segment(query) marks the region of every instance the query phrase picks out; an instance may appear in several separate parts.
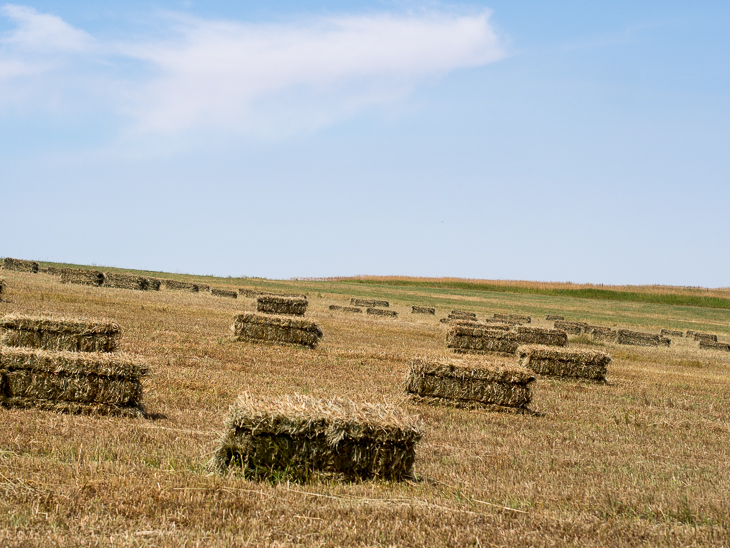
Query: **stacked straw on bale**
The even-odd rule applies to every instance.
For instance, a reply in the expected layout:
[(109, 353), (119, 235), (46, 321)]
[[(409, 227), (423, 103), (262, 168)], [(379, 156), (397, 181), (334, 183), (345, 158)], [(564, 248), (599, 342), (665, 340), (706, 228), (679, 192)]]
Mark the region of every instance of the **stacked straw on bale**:
[(684, 335), (683, 331), (678, 330), (662, 329), (661, 328), (660, 335), (664, 336), (673, 337), (683, 337)]
[(568, 334), (578, 335), (582, 333), (584, 329), (589, 325), (583, 322), (576, 322), (560, 320), (556, 320), (554, 323), (554, 328), (564, 331)]
[(75, 284), (97, 286), (102, 286), (104, 282), (104, 275), (101, 271), (95, 270), (79, 269), (65, 268), (61, 270), (61, 283), (68, 284)]
[(418, 419), (408, 415), (398, 408), (383, 404), (356, 403), (342, 399), (323, 400), (301, 395), (286, 396), (279, 398), (255, 398), (246, 392), (238, 400), (226, 421), (222, 438), (210, 465), (214, 469), (222, 473), (232, 467), (241, 468), (245, 477), (264, 479), (284, 473), (297, 481), (306, 481), (312, 477), (321, 475), (347, 480), (368, 479), (373, 478), (398, 481), (412, 477), (415, 458), (415, 446), (422, 436), (422, 428)]
[(10, 314), (0, 319), (0, 344), (13, 347), (29, 347), (57, 351), (86, 352), (112, 352), (116, 348), (121, 334), (121, 330), (118, 324), (108, 321), (88, 321), (65, 318), (55, 318), (19, 315)]
[(351, 298), (350, 304), (353, 306), (374, 308), (378, 307), (387, 308), (389, 307), (389, 302), (380, 300), (369, 300), (365, 299)]
[(235, 316), (232, 328), (236, 340), (268, 341), (295, 344), (315, 348), (323, 336), (322, 330), (313, 322), (308, 320), (268, 315), (257, 315), (250, 312)]
[(559, 320), (563, 321), (565, 319), (564, 316), (560, 315), (546, 315), (545, 319), (549, 321)]
[(306, 312), (308, 305), (308, 300), (300, 297), (288, 297), (269, 295), (261, 295), (257, 297), (257, 311), (268, 314), (277, 314), (303, 316)]
[(695, 341), (704, 341), (717, 342), (717, 336), (718, 335), (704, 332), (694, 332), (693, 337)]
[(141, 377), (147, 374), (147, 366), (126, 355), (97, 353), (51, 352), (37, 349), (0, 347), (0, 404), (7, 407), (33, 407), (61, 412), (91, 414), (98, 413), (132, 417), (144, 416), (141, 406), (142, 392)]
[(457, 407), (480, 408), (503, 407), (521, 409), (526, 409), (531, 400), (531, 383), (535, 381), (535, 376), (527, 370), (512, 363), (495, 360), (487, 363), (483, 360), (438, 358), (418, 358), (409, 362), (409, 370), (406, 380), (405, 389), (415, 401), (426, 403), (442, 403)]
[(379, 309), (380, 308), (372, 308), (370, 307), (366, 309), (366, 313), (370, 315), (382, 316), (393, 317), (397, 317), (397, 312), (395, 311)]
[(104, 278), (103, 285), (107, 287), (137, 290), (144, 290), (148, 289), (149, 282), (147, 278), (139, 276), (127, 274), (110, 272), (104, 272)]
[(413, 305), (412, 308), (412, 313), (415, 314), (424, 314), (435, 315), (435, 308), (431, 307), (419, 306)]
[(516, 334), (508, 331), (487, 327), (459, 324), (455, 324), (446, 332), (446, 343), (447, 347), (456, 353), (485, 353), (490, 352), (504, 354), (514, 354), (519, 345)]
[(551, 346), (558, 346), (563, 347), (568, 345), (568, 338), (565, 332), (560, 330), (524, 327), (517, 327), (516, 330), (517, 339), (520, 344), (533, 344)]
[(704, 339), (700, 339), (699, 344), (699, 349), (716, 350), (730, 352), (730, 344), (722, 343), (714, 341)]
[(336, 305), (330, 305), (328, 310), (337, 311), (347, 312), (354, 313), (362, 313), (362, 308), (344, 306)]
[(652, 334), (622, 329), (623, 330), (617, 330), (616, 341), (618, 344), (642, 346), (670, 346), (671, 340), (656, 334)]
[(526, 345), (520, 347), (517, 352), (520, 365), (529, 369), (541, 375), (587, 379), (599, 381), (604, 381), (606, 376), (608, 366), (611, 362), (611, 357), (607, 354), (602, 352), (586, 350), (571, 350), (563, 348), (550, 347), (541, 345)]
[(236, 291), (219, 288), (213, 288), (211, 291), (211, 295), (219, 297), (223, 297), (236, 299), (238, 295)]
[(197, 292), (200, 290), (196, 284), (169, 279), (165, 279), (161, 280), (162, 286), (165, 290), (171, 290), (191, 292)]
[(3, 268), (6, 270), (10, 270), (24, 272), (37, 273), (39, 270), (39, 265), (37, 262), (33, 261), (17, 259), (6, 257), (3, 261)]

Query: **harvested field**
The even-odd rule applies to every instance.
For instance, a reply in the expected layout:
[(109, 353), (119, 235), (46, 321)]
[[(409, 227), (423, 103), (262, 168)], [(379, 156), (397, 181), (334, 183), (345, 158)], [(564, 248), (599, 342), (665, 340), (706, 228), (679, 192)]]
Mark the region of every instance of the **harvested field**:
[(457, 324), (451, 327), (446, 334), (446, 346), (454, 352), (459, 353), (494, 353), (511, 355), (516, 351), (519, 345), (516, 334), (497, 329), (492, 329), (488, 327), (475, 327)]
[(365, 312), (369, 315), (372, 315), (388, 317), (397, 317), (398, 313), (395, 311), (379, 309), (380, 308), (367, 308)]
[(61, 283), (70, 284), (74, 284), (96, 286), (101, 286), (104, 282), (104, 275), (101, 271), (95, 270), (79, 269), (65, 268), (61, 270)]
[(624, 329), (616, 330), (616, 342), (619, 344), (641, 346), (670, 346), (670, 340), (659, 335), (634, 331)]
[(323, 331), (313, 322), (308, 320), (268, 315), (258, 315), (251, 312), (235, 316), (232, 328), (235, 339), (240, 340), (277, 342), (300, 345), (315, 348), (323, 336)]
[(105, 272), (103, 284), (106, 287), (136, 290), (146, 290), (149, 284), (148, 279), (144, 277), (120, 273), (109, 272)]
[(70, 413), (100, 413), (127, 416), (144, 416), (141, 408), (142, 392), (141, 377), (147, 374), (147, 367), (138, 360), (123, 354), (56, 352), (34, 349), (0, 347), (0, 404), (6, 407), (36, 407)]
[(432, 307), (429, 307), (413, 305), (412, 307), (412, 311), (410, 311), (414, 314), (422, 314), (435, 315), (435, 313), (436, 309)]
[(563, 321), (565, 320), (564, 316), (560, 315), (555, 315), (547, 314), (545, 318), (546, 320), (551, 321), (558, 320)]
[(211, 295), (218, 297), (232, 298), (235, 299), (238, 297), (238, 293), (236, 291), (219, 288), (213, 288), (211, 291)]
[(389, 308), (389, 302), (382, 300), (372, 300), (355, 298), (351, 298), (350, 304), (354, 306), (361, 307), (366, 307), (375, 308), (379, 307), (384, 308)]
[(336, 305), (331, 305), (327, 308), (332, 311), (339, 311), (351, 313), (362, 313), (362, 308), (344, 306)]
[(276, 398), (256, 398), (245, 392), (231, 410), (224, 427), (224, 433), (211, 463), (213, 469), (224, 472), (233, 467), (242, 469), (244, 476), (259, 479), (284, 476), (299, 481), (307, 481), (317, 474), (347, 480), (379, 479), (397, 481), (412, 478), (415, 459), (415, 448), (422, 435), (422, 428), (419, 420), (396, 407), (383, 404), (356, 403), (342, 399), (323, 400), (301, 395), (295, 395)]
[(196, 293), (200, 291), (196, 284), (169, 279), (161, 279), (161, 288), (165, 290), (183, 291)]
[(10, 314), (0, 318), (0, 344), (12, 347), (26, 347), (57, 351), (86, 352), (111, 352), (115, 350), (121, 335), (121, 328), (114, 322), (103, 320), (86, 320), (37, 316), (14, 315)]
[(308, 300), (301, 298), (284, 297), (278, 296), (261, 295), (257, 297), (257, 311), (262, 313), (273, 314), (292, 315), (301, 316), (305, 315), (308, 305)]
[(17, 259), (7, 257), (3, 259), (3, 269), (8, 270), (23, 272), (36, 273), (39, 271), (39, 265), (37, 262), (33, 261)]
[(598, 381), (605, 381), (607, 369), (611, 362), (611, 357), (604, 352), (588, 350), (578, 350), (552, 347), (541, 345), (527, 345), (519, 347), (517, 353), (520, 365), (542, 375), (557, 377), (562, 377), (586, 379)]
[(706, 341), (717, 342), (717, 336), (718, 335), (704, 332), (693, 332), (693, 339), (696, 341)]
[(661, 337), (662, 336), (673, 337), (684, 337), (684, 335), (683, 331), (677, 330), (666, 329), (662, 328), (660, 332)]
[(425, 357), (411, 360), (405, 386), (406, 392), (414, 396), (416, 401), (423, 401), (427, 403), (441, 403), (472, 408), (489, 407), (493, 406), (525, 409), (532, 399), (531, 384), (536, 379), (531, 372), (504, 359), (494, 358), (490, 361), (472, 358), (460, 358)]
[(521, 344), (533, 344), (551, 346), (567, 346), (568, 342), (568, 338), (566, 332), (560, 330), (529, 327), (517, 327), (515, 330), (517, 337), (517, 341)]
[(730, 352), (730, 344), (704, 339), (700, 339), (699, 344), (700, 349), (712, 350), (716, 350)]
[(576, 322), (570, 321), (558, 320), (554, 322), (554, 328), (564, 331), (568, 334), (578, 335), (582, 333), (585, 328), (588, 327), (588, 324), (583, 322)]

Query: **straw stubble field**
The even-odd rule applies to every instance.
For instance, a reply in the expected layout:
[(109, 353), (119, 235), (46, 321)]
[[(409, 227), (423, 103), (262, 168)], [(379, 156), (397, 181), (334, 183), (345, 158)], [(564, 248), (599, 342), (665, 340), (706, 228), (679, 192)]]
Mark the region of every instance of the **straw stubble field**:
[[(235, 314), (255, 309), (254, 301), (217, 299), (205, 293), (145, 292), (60, 284), (53, 276), (9, 271), (0, 312), (113, 318), (124, 329), (118, 350), (143, 356), (151, 371), (143, 381), (145, 406), (152, 419), (64, 415), (41, 410), (0, 410), (0, 545), (103, 546), (368, 545), (727, 545), (730, 541), (730, 358), (727, 353), (699, 350), (695, 341), (676, 340), (669, 349), (596, 344), (584, 336), (571, 337), (571, 347), (604, 350), (613, 356), (605, 385), (540, 377), (533, 385), (532, 416), (401, 403), (422, 419), (426, 433), (416, 449), (415, 480), (397, 483), (374, 481), (343, 483), (325, 479), (302, 484), (285, 481), (254, 482), (237, 475), (211, 474), (205, 465), (214, 453), (229, 407), (243, 391), (270, 397), (296, 393), (323, 398), (339, 397), (375, 402), (400, 402), (409, 361), (418, 354), (448, 355), (443, 343), (447, 328), (434, 317), (409, 314), (411, 304), (435, 305), (441, 314), (457, 306), (485, 315), (500, 312), (532, 313), (534, 319), (553, 309), (578, 320), (657, 332), (661, 327), (698, 328), (729, 338), (730, 312), (644, 304), (596, 302), (570, 298), (421, 290), (375, 288), (370, 295), (361, 284), (352, 295), (387, 299), (400, 316), (396, 321), (328, 310), (331, 303), (346, 304), (347, 287), (331, 282), (262, 283), (262, 289), (310, 294), (307, 316), (322, 328), (325, 337), (316, 349), (232, 341), (229, 330)], [(537, 328), (551, 325), (533, 320)]]

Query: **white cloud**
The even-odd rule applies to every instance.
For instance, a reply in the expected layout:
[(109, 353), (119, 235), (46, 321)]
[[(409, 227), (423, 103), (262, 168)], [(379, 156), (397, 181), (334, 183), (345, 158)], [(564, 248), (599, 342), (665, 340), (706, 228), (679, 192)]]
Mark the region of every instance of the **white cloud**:
[(65, 52), (81, 52), (89, 49), (92, 42), (91, 37), (86, 33), (67, 24), (59, 17), (53, 15), (40, 13), (31, 7), (9, 4), (0, 7), (0, 13), (16, 23), (16, 29), (0, 39), (0, 43), (23, 51), (32, 52), (58, 53)]

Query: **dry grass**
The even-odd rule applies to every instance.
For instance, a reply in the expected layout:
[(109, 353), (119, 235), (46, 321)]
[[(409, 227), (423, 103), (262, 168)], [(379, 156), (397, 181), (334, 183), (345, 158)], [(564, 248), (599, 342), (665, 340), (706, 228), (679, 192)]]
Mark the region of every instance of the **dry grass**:
[[(730, 356), (727, 352), (699, 349), (697, 341), (676, 339), (669, 348), (570, 343), (570, 347), (606, 349), (613, 357), (607, 385), (539, 378), (533, 385), (532, 406), (540, 415), (491, 413), (433, 406), (407, 407), (424, 421), (424, 437), (416, 448), (415, 481), (402, 483), (371, 481), (344, 483), (324, 480), (297, 486), (275, 481), (255, 482), (236, 475), (209, 474), (204, 465), (212, 456), (230, 405), (243, 390), (266, 398), (298, 393), (325, 399), (342, 397), (356, 401), (397, 402), (411, 358), (425, 353), (448, 356), (443, 344), (445, 329), (434, 316), (409, 314), (411, 304), (425, 303), (446, 310), (462, 306), (479, 312), (512, 311), (529, 314), (538, 327), (552, 327), (540, 317), (554, 310), (587, 323), (658, 332), (660, 328), (709, 330), (730, 337), (730, 315), (727, 311), (539, 296), (434, 292), (422, 289), (361, 296), (388, 299), (400, 317), (393, 321), (327, 310), (330, 303), (347, 304), (354, 289), (329, 282), (255, 282), (270, 291), (311, 294), (308, 314), (327, 335), (317, 349), (231, 342), (227, 335), (233, 317), (243, 303), (186, 292), (101, 291), (92, 287), (60, 284), (52, 275), (3, 271), (8, 285), (0, 313), (110, 317), (125, 329), (119, 350), (141, 354), (150, 364), (150, 375), (143, 380), (145, 407), (157, 420), (68, 415), (35, 409), (2, 410), (0, 425), (0, 546), (205, 546), (276, 545), (585, 546), (724, 546), (730, 537)], [(205, 279), (215, 285), (239, 287), (245, 282)]]

